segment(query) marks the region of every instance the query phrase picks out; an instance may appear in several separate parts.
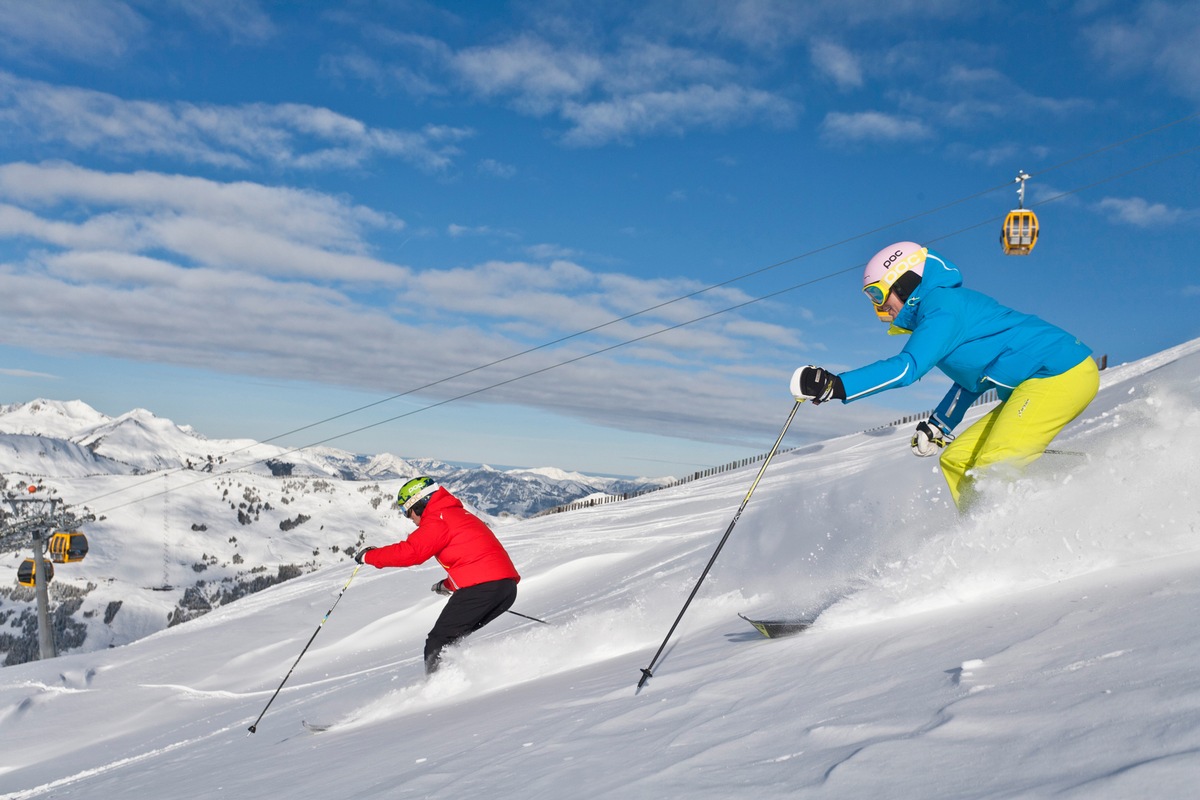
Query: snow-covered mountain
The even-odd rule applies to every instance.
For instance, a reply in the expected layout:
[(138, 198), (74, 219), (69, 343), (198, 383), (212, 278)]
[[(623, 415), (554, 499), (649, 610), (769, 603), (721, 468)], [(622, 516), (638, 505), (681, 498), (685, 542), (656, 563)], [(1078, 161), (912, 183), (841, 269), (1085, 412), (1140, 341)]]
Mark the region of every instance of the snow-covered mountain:
[[(479, 509), (490, 515), (523, 517), (597, 493), (620, 494), (655, 489), (672, 482), (672, 478), (621, 479), (570, 473), (554, 468), (506, 470), (461, 467), (426, 458), (404, 459), (388, 453), (363, 455), (323, 446), (293, 449), (247, 440), (208, 439), (187, 426), (182, 426), (139, 408), (112, 419), (80, 401), (37, 400), (0, 406), (0, 449), (13, 436), (34, 436), (46, 441), (43, 445), (8, 443), (8, 456), (0, 459), (0, 471), (54, 477), (69, 468), (77, 473), (89, 463), (79, 453), (65, 454), (70, 450), (85, 449), (94, 455), (91, 474), (142, 474), (182, 468), (212, 473), (236, 471), (284, 478), (319, 477), (349, 481), (387, 481), (424, 474), (437, 478)], [(64, 459), (76, 462), (73, 468), (61, 463)]]
[[(327, 447), (293, 450), (247, 440), (214, 440), (139, 408), (112, 419), (79, 401), (40, 400), (0, 406), (0, 490), (13, 491), (31, 483), (44, 485), (89, 522), (83, 528), (93, 547), (82, 563), (60, 565), (51, 586), (59, 647), (65, 652), (117, 646), (200, 615), (265, 587), (344, 559), (347, 548), (392, 542), (413, 529), (391, 506), (402, 482), (422, 473), (439, 479), (484, 518), (498, 525), (595, 493), (619, 493), (655, 488), (666, 481), (625, 481), (545, 470), (517, 471), (457, 467), (431, 459), (405, 459), (389, 454), (363, 456)], [(35, 657), (37, 644), (32, 590), (0, 580), (0, 659), (8, 665)], [(0, 536), (0, 570), (13, 570), (32, 553), (28, 535)], [(11, 509), (0, 503), (0, 522), (11, 516)]]
[(81, 401), (56, 401), (36, 400), (28, 403), (0, 404), (0, 432), (47, 436), (48, 438), (69, 439), (82, 433), (111, 422), (110, 418)]
[[(115, 797), (380, 798), (400, 797), (591, 798), (921, 798), (925, 800), (1191, 798), (1200, 766), (1200, 630), (1194, 625), (1200, 584), (1200, 505), (1194, 476), (1200, 442), (1200, 339), (1137, 362), (1107, 369), (1097, 399), (1021, 479), (985, 482), (979, 507), (957, 515), (935, 465), (909, 454), (907, 425), (847, 436), (779, 454), (762, 476), (732, 535), (660, 658), (654, 655), (756, 475), (758, 465), (584, 511), (509, 522), (497, 530), (523, 575), (515, 610), (548, 620), (547, 626), (507, 614), (447, 653), (446, 666), (429, 681), (422, 674), (421, 644), (444, 601), (428, 590), (440, 567), (377, 571), (333, 564), (123, 647), (87, 651), (0, 669), (0, 798), (102, 800)], [(314, 518), (296, 527), (316, 545), (353, 538), (376, 491), (347, 495), (305, 478), (253, 509), (259, 521), (237, 528), (233, 507), (213, 516), (238, 542), (208, 543), (212, 574), (233, 551), (260, 554), (285, 545), (270, 521), (302, 511)], [(125, 546), (108, 574), (140, 569), (139, 581), (163, 582), (164, 559), (189, 528), (164, 522), (205, 512), (210, 494), (240, 502), (261, 485), (234, 474), (220, 486), (156, 496), (155, 476), (129, 500), (143, 527), (95, 535), (96, 554)], [(765, 641), (735, 613), (767, 616), (818, 611), (815, 626), (797, 637)], [(78, 587), (89, 560), (61, 567), (62, 580)], [(837, 414), (837, 407), (803, 407), (802, 414)], [(301, 721), (330, 724), (326, 732), (311, 734)], [(647, 666), (654, 675), (640, 692), (634, 687)], [(96, 590), (82, 600), (99, 617)]]

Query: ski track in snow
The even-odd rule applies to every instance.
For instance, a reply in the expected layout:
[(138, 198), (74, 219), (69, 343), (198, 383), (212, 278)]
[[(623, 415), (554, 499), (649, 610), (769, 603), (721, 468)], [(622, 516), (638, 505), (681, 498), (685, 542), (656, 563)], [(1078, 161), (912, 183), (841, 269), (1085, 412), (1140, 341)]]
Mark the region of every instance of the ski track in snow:
[(67, 787), (90, 778), (137, 765), (150, 760), (224, 734), (232, 730), (231, 726), (204, 735), (184, 740), (137, 755), (119, 759), (104, 765), (80, 771), (76, 773), (32, 788), (0, 795), (3, 800), (21, 800), (38, 796)]

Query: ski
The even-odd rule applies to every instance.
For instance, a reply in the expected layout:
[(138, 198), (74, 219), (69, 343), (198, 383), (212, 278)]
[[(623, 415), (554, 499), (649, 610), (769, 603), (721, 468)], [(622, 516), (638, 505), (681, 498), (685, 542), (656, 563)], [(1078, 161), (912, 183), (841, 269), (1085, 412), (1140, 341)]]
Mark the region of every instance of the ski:
[(302, 720), (303, 727), (310, 732), (317, 733), (323, 732), (329, 730), (332, 725), (330, 724), (321, 724), (311, 723), (306, 720)]
[(813, 625), (813, 619), (786, 619), (756, 620), (739, 613), (739, 617), (753, 625), (762, 635), (768, 638), (779, 638), (800, 633)]

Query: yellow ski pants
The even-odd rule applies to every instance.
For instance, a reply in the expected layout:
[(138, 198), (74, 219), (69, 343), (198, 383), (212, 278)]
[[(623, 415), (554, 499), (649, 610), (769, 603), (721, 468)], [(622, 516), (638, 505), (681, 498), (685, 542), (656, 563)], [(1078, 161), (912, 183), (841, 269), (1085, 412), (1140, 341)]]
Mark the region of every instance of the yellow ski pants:
[(1095, 397), (1099, 386), (1099, 374), (1095, 362), (1089, 357), (1068, 371), (1053, 377), (1029, 379), (1016, 386), (1009, 398), (972, 425), (946, 447), (940, 456), (940, 465), (955, 503), (960, 510), (965, 510), (971, 503), (973, 477), (999, 465), (1017, 472), (1040, 457), (1053, 438), (1082, 412)]

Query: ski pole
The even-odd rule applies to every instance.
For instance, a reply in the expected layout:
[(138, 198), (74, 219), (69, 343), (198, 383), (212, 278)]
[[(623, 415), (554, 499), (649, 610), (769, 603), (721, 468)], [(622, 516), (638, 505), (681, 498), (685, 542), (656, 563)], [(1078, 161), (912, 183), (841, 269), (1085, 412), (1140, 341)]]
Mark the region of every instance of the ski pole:
[(778, 449), (799, 407), (806, 400), (797, 399), (777, 439), (765, 459), (747, 493), (741, 503), (728, 527), (655, 655), (649, 666), (641, 670), (642, 676), (637, 685), (639, 691), (649, 678), (653, 677), (652, 671), (675, 630), (713, 565), (748, 503), (750, 498)]
[(325, 614), (320, 623), (295, 661), (253, 724), (248, 729), (250, 734), (256, 733), (257, 725), (277, 696), (307, 650), (314, 640), (344, 594), (362, 565), (357, 565), (331, 607)]
[(506, 612), (527, 619), (544, 624), (551, 624), (544, 620), (517, 612), (510, 609)]

